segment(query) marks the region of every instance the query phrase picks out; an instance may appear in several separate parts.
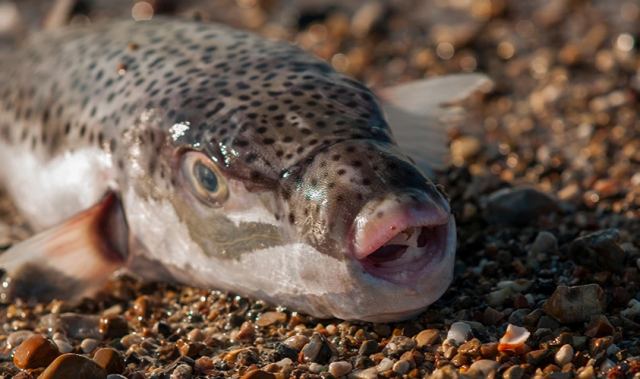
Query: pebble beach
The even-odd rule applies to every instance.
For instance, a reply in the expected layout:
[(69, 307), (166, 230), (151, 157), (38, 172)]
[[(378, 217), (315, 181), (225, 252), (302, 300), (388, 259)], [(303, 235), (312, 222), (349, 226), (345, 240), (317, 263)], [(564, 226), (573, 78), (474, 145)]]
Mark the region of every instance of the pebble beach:
[[(252, 379), (315, 378), (640, 378), (640, 41), (640, 4), (637, 0), (587, 1), (554, 0), (529, 2), (513, 0), (442, 1), (198, 0), (172, 1), (89, 0), (52, 2), (34, 0), (0, 3), (0, 46), (14, 46), (46, 22), (59, 26), (123, 18), (180, 17), (227, 24), (273, 38), (289, 40), (373, 88), (451, 73), (484, 72), (494, 81), (493, 88), (466, 101), (467, 117), (450, 128), (451, 166), (435, 177), (449, 196), (459, 232), (454, 281), (443, 297), (414, 319), (399, 323), (379, 324), (315, 318), (260, 301), (221, 292), (163, 283), (146, 283), (125, 274), (114, 277), (97, 296), (72, 304), (57, 300), (46, 303), (8, 300), (0, 293), (0, 378), (138, 378), (233, 378)], [(0, 252), (32, 234), (5, 196), (0, 196)]]

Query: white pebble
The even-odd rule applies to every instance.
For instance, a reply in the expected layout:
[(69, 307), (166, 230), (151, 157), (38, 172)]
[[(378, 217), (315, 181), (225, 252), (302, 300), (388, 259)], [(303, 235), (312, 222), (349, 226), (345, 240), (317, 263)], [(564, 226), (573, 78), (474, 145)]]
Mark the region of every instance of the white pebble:
[(625, 317), (629, 318), (633, 318), (639, 314), (640, 314), (640, 301), (639, 301), (635, 299), (631, 299), (628, 304), (628, 305), (627, 309), (621, 311), (620, 314)]
[(352, 370), (352, 366), (349, 362), (345, 361), (336, 361), (338, 362), (334, 362), (329, 365), (329, 373), (334, 376), (337, 377), (344, 376), (351, 372)]
[(292, 366), (293, 362), (290, 358), (283, 358), (283, 359), (274, 363), (278, 366), (284, 371), (288, 370), (291, 366)]
[(394, 361), (388, 358), (383, 358), (376, 367), (378, 372), (382, 372), (390, 370), (393, 367)]
[(309, 370), (311, 373), (318, 374), (322, 371), (323, 371), (325, 367), (323, 365), (313, 362), (309, 365)]
[(8, 337), (6, 342), (8, 348), (12, 348), (17, 346), (19, 345), (25, 340), (34, 334), (32, 331), (26, 330), (19, 330), (21, 331), (16, 331), (11, 333)]
[(370, 368), (359, 370), (353, 371), (350, 376), (350, 378), (357, 379), (376, 379), (378, 378), (377, 367), (370, 367)]
[(568, 363), (572, 361), (574, 353), (574, 350), (572, 346), (568, 344), (564, 344), (556, 353), (555, 356), (555, 360), (557, 364), (561, 367)]
[(80, 345), (81, 350), (86, 354), (88, 354), (92, 352), (98, 347), (99, 343), (96, 339), (88, 338), (87, 338), (83, 340), (82, 341)]
[(447, 340), (453, 340), (457, 345), (461, 344), (465, 342), (469, 339), (473, 337), (472, 330), (470, 325), (464, 322), (454, 322), (451, 326), (447, 334)]
[(400, 375), (402, 375), (406, 373), (410, 370), (411, 366), (410, 362), (409, 362), (405, 360), (398, 360), (393, 366), (393, 371)]
[(499, 351), (517, 351), (523, 348), (526, 341), (530, 337), (530, 332), (526, 328), (508, 324), (506, 331), (502, 338), (500, 339), (498, 347)]
[(73, 351), (73, 347), (70, 343), (65, 340), (59, 339), (53, 339), (54, 342), (58, 348), (58, 349), (62, 354), (69, 353)]
[(309, 342), (309, 338), (303, 335), (296, 335), (290, 337), (286, 339), (283, 343), (287, 346), (298, 351), (299, 351)]

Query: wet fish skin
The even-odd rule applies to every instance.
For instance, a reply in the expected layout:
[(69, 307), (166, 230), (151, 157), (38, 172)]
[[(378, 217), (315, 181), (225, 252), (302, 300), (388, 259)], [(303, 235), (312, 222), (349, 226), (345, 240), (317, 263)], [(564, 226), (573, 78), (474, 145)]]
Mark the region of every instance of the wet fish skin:
[[(441, 296), (451, 279), (455, 246), (455, 225), (444, 196), (403, 151), (398, 147), (375, 95), (369, 89), (292, 45), (268, 40), (223, 26), (172, 20), (157, 20), (143, 23), (121, 22), (67, 30), (38, 36), (17, 53), (1, 57), (0, 80), (8, 84), (0, 89), (0, 157), (7, 163), (0, 171), (0, 178), (15, 199), (19, 208), (37, 228), (47, 229), (100, 202), (105, 192), (116, 193), (122, 202), (129, 234), (133, 237), (127, 251), (128, 266), (144, 276), (168, 279), (167, 274), (182, 282), (231, 290), (289, 306), (315, 315), (379, 321), (410, 317)], [(430, 244), (405, 255), (405, 260), (380, 272), (365, 265), (365, 258), (405, 229), (429, 230)], [(191, 162), (205, 162), (227, 197), (204, 200), (194, 188), (202, 189)]]

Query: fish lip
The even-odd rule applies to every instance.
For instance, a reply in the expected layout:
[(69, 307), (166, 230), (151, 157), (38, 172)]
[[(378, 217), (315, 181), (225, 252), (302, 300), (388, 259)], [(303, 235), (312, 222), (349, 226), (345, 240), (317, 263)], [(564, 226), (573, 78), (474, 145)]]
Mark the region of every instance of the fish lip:
[[(448, 251), (450, 235), (455, 229), (453, 220), (448, 203), (444, 201), (437, 201), (427, 197), (419, 207), (402, 207), (388, 217), (384, 217), (379, 227), (375, 222), (366, 222), (375, 216), (371, 209), (363, 209), (355, 220), (351, 235), (351, 255), (367, 273), (373, 276), (399, 285), (410, 286), (417, 284), (418, 280), (429, 268), (430, 264), (442, 260)], [(420, 228), (418, 233), (428, 233), (429, 242), (421, 247), (409, 247), (399, 253), (398, 258), (392, 258), (381, 263), (374, 258), (376, 253), (401, 233), (410, 228)], [(374, 210), (379, 207), (375, 205)]]

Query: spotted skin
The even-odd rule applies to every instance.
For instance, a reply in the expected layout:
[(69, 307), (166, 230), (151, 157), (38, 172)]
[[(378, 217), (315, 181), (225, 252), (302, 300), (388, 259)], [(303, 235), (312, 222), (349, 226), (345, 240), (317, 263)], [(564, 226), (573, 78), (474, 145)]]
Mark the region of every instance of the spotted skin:
[[(210, 257), (238, 259), (243, 252), (290, 243), (303, 243), (336, 261), (349, 262), (348, 270), (363, 276), (361, 267), (352, 265), (354, 220), (365, 205), (391, 197), (400, 205), (419, 205), (425, 195), (448, 209), (444, 197), (397, 146), (375, 95), (362, 84), (333, 70), (330, 65), (289, 44), (265, 39), (220, 25), (162, 19), (145, 22), (121, 22), (64, 30), (37, 36), (14, 54), (0, 57), (0, 143), (27, 151), (41, 161), (49, 161), (90, 147), (102, 152), (108, 161), (109, 189), (122, 192), (129, 222), (152, 207), (134, 208), (135, 201), (170, 203), (181, 223), (186, 224), (191, 240)], [(225, 216), (239, 207), (226, 209), (213, 218), (185, 196), (178, 158), (186, 151), (200, 151), (212, 160), (229, 183), (234, 183), (274, 218), (268, 225), (257, 221), (239, 223)], [(319, 315), (349, 316), (324, 299), (311, 307), (298, 304), (302, 309)], [(348, 289), (356, 280), (341, 278), (341, 286)], [(245, 232), (241, 242), (228, 242)], [(216, 285), (231, 287), (227, 282), (219, 281)], [(328, 280), (316, 276), (305, 280)], [(444, 287), (439, 283), (436, 292), (441, 293)]]

